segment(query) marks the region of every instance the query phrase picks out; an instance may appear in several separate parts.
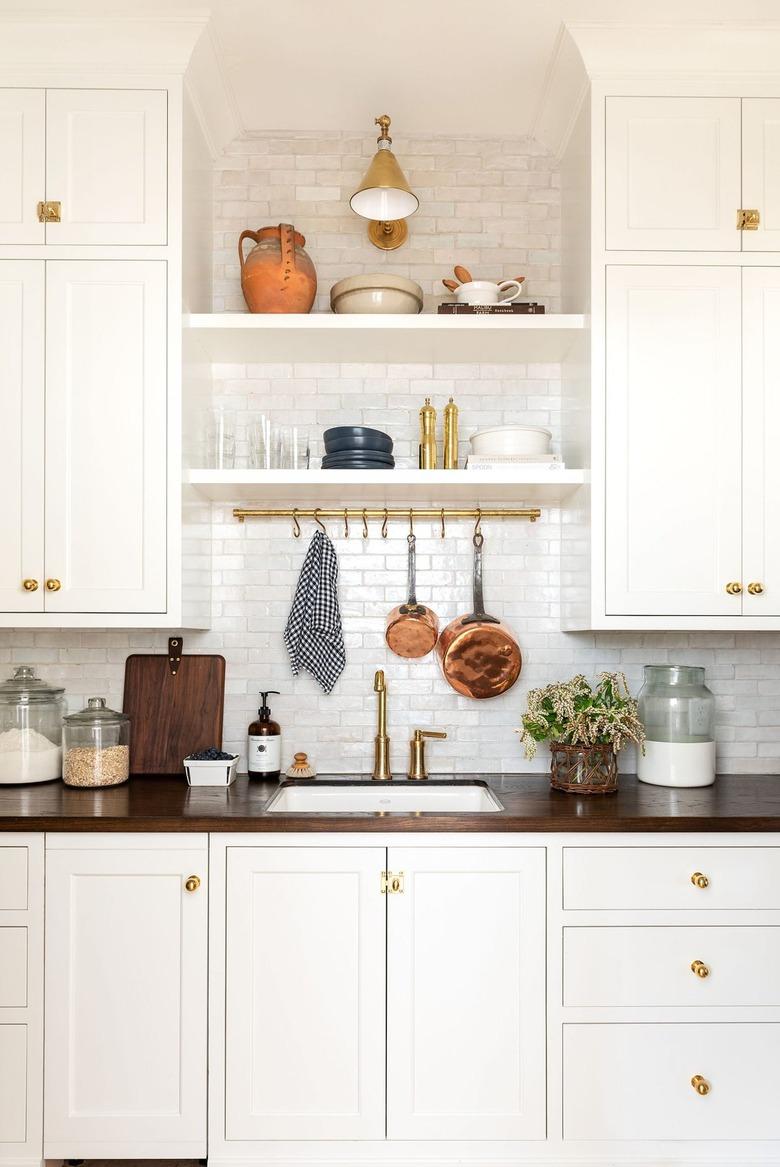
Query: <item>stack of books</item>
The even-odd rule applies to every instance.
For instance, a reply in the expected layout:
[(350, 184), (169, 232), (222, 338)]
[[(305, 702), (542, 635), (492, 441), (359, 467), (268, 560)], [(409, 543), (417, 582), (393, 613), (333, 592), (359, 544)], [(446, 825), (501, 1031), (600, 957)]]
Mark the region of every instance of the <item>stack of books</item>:
[(504, 471), (520, 468), (528, 469), (532, 467), (541, 471), (554, 473), (565, 469), (565, 465), (556, 454), (538, 454), (534, 455), (469, 455), (464, 469), (472, 471)]

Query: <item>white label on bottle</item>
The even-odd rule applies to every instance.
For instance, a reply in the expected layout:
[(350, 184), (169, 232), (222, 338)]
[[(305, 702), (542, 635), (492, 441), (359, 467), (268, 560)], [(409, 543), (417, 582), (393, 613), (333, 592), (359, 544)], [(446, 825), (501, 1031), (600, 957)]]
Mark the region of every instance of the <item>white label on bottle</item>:
[(281, 735), (269, 736), (259, 736), (249, 735), (248, 740), (248, 770), (253, 773), (275, 773), (281, 769)]

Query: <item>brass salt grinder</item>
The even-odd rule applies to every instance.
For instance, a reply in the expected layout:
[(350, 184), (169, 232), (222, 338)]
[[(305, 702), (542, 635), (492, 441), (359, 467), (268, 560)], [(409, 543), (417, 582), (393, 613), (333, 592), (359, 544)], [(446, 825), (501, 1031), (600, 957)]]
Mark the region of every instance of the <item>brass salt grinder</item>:
[(444, 416), (444, 469), (458, 469), (458, 443), (459, 439), (458, 428), (458, 408), (451, 396), (449, 402), (445, 407), (443, 412)]
[(419, 413), (420, 434), (419, 455), (419, 468), (425, 470), (435, 470), (437, 466), (436, 425), (436, 410), (431, 404), (430, 398), (426, 398), (424, 404)]

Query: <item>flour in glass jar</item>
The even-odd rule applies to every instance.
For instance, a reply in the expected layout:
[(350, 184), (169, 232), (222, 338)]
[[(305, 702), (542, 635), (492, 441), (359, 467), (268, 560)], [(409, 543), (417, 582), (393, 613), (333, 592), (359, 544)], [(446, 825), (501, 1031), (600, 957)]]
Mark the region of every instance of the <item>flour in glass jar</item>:
[(60, 746), (55, 744), (46, 736), (31, 728), (22, 729), (12, 728), (0, 733), (0, 784), (12, 784), (53, 780), (61, 777), (62, 751)]

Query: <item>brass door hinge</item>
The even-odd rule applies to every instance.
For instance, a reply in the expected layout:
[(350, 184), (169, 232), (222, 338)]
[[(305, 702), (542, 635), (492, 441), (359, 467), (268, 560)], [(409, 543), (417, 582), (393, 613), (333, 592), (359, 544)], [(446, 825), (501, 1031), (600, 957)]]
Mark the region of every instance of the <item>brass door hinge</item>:
[(737, 209), (737, 230), (757, 230), (760, 223), (760, 213), (758, 209)]
[(404, 871), (396, 873), (384, 871), (381, 874), (381, 879), (380, 884), (381, 894), (402, 894), (404, 890)]
[(61, 203), (58, 201), (39, 201), (37, 205), (37, 211), (38, 221), (42, 223), (59, 223), (61, 220)]

